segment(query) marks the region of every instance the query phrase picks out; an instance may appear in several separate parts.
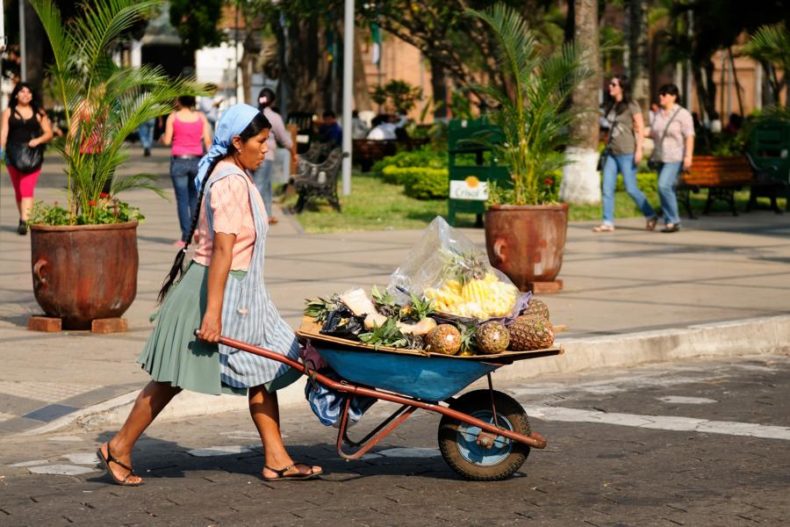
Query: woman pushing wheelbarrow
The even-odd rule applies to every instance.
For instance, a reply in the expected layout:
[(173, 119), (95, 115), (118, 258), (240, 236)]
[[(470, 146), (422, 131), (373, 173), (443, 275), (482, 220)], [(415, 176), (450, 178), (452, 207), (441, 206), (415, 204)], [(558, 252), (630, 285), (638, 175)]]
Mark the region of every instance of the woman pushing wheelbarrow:
[[(221, 334), (258, 344), (292, 360), (299, 358), (300, 346), (294, 332), (280, 316), (270, 299), (263, 281), (263, 268), (268, 220), (263, 203), (250, 175), (264, 159), (271, 124), (255, 107), (239, 104), (227, 110), (219, 121), (211, 148), (200, 162), (196, 183), (200, 189), (198, 206), (185, 247), (180, 250), (159, 296), (161, 306), (156, 316), (157, 322), (138, 361), (153, 379), (141, 390), (122, 428), (96, 452), (113, 483), (136, 487), (144, 482), (132, 469), (132, 452), (137, 440), (169, 402), (183, 389), (217, 395), (224, 393), (247, 395), (252, 420), (261, 438), (264, 454), (263, 479), (267, 481), (313, 479), (322, 473), (321, 467), (297, 463), (288, 455), (280, 430), (277, 391), (295, 381), (301, 374), (285, 364), (218, 344)], [(193, 259), (183, 271), (183, 259), (194, 237), (196, 246)]]

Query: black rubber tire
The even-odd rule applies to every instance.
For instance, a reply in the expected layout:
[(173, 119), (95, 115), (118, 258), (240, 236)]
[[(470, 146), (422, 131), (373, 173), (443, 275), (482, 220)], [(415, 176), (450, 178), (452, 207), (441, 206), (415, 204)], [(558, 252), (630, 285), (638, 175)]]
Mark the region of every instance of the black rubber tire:
[[(438, 436), (439, 447), (443, 458), (450, 467), (465, 479), (477, 481), (493, 481), (506, 479), (516, 472), (524, 463), (530, 452), (530, 447), (522, 443), (501, 438), (509, 443), (510, 451), (503, 460), (491, 464), (477, 463), (464, 456), (458, 443), (465, 441), (461, 431), (468, 425), (448, 416), (443, 416), (440, 422)], [(502, 419), (500, 426), (507, 422), (514, 432), (526, 435), (530, 435), (530, 428), (526, 412), (516, 400), (502, 392), (494, 391), (493, 395), (498, 418)], [(476, 413), (491, 414), (491, 397), (488, 390), (476, 390), (463, 395), (450, 406), (453, 409), (474, 417)]]

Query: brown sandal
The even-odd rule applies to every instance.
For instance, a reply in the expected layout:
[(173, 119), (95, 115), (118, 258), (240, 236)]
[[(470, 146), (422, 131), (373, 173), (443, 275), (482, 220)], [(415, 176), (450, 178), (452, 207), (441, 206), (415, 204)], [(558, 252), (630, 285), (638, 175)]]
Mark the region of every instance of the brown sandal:
[[(130, 482), (128, 481), (130, 477), (139, 477), (131, 467), (120, 461), (111, 454), (109, 444), (107, 442), (107, 456), (105, 457), (102, 452), (101, 447), (97, 450), (97, 456), (105, 470), (115, 484), (122, 486), (139, 486), (144, 482)], [(109, 466), (110, 463), (114, 463), (130, 472), (122, 479), (118, 478)]]
[[(263, 467), (273, 472), (278, 475), (275, 477), (270, 477), (262, 476), (265, 481), (270, 482), (285, 480), (307, 480), (316, 478), (322, 474), (323, 470), (319, 467), (317, 473), (312, 467), (302, 463), (295, 463), (278, 470), (268, 466)], [(298, 468), (303, 467), (309, 468), (310, 472), (304, 472)], [(288, 474), (288, 472), (296, 469), (296, 472)]]
[(592, 229), (593, 232), (599, 233), (610, 232), (614, 232), (616, 228), (612, 225), (608, 224), (602, 224), (598, 226), (597, 226)]

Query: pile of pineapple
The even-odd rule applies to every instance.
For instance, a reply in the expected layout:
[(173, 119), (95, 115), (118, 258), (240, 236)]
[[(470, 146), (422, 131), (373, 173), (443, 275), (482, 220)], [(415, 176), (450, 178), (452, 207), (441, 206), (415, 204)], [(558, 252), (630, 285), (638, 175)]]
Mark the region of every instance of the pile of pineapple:
[[(435, 301), (426, 294), (422, 296), (412, 295), (410, 301), (404, 305), (398, 304), (390, 293), (374, 287), (370, 297), (361, 289), (355, 289), (332, 297), (328, 300), (320, 298), (308, 300), (305, 314), (324, 324), (322, 331), (328, 333), (328, 325), (335, 329), (342, 328), (344, 338), (353, 338), (377, 348), (381, 346), (416, 349), (442, 354), (463, 356), (497, 354), (509, 351), (536, 350), (550, 347), (554, 341), (554, 333), (546, 304), (533, 297), (522, 313), (508, 324), (494, 320), (486, 320), (470, 322), (439, 323), (433, 318)], [(510, 314), (516, 299), (509, 309), (501, 313)]]
[(549, 311), (545, 303), (533, 297), (524, 311), (508, 325), (499, 321), (489, 321), (474, 325), (450, 324), (440, 324), (425, 336), (425, 351), (459, 356), (499, 354), (508, 351), (524, 351), (541, 349), (551, 347), (554, 342), (554, 330), (549, 318)]

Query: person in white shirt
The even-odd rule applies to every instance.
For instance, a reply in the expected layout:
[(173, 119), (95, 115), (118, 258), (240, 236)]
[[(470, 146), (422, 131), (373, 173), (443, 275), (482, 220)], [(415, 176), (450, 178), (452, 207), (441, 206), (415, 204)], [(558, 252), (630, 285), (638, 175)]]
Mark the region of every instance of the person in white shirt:
[(375, 117), (372, 122), (373, 128), (367, 135), (367, 139), (372, 140), (393, 140), (397, 139), (396, 131), (397, 125), (389, 121), (388, 115), (382, 114)]

